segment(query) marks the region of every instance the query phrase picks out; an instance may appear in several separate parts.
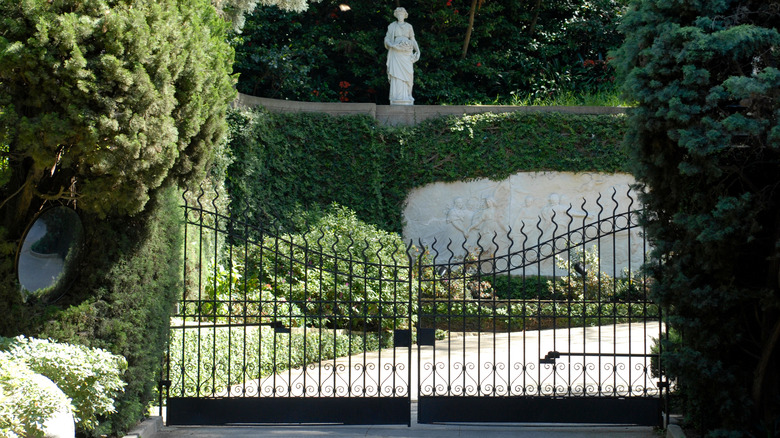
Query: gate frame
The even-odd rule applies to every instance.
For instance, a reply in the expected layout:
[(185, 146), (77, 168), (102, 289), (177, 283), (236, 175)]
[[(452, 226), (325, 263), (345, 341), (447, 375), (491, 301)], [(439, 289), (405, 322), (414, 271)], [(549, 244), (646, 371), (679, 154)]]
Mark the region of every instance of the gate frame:
[[(576, 395), (559, 393), (528, 395), (468, 395), (464, 387), (461, 395), (434, 395), (423, 395), (423, 374), (422, 349), (424, 345), (433, 346), (435, 342), (429, 333), (427, 341), (418, 343), (418, 423), (466, 422), (633, 424), (647, 426), (663, 426), (664, 410), (668, 424), (668, 394), (670, 386), (661, 362), (662, 344), (658, 343), (659, 353), (637, 354), (550, 352), (538, 362), (540, 371), (543, 364), (552, 365), (554, 374), (556, 359), (562, 356), (588, 356), (605, 357), (628, 356), (645, 358), (645, 375), (649, 377), (653, 358), (657, 361), (659, 373), (652, 396), (633, 395), (630, 384), (628, 395), (602, 393), (600, 385), (597, 395), (583, 394)], [(573, 247), (585, 250), (588, 243), (600, 244), (603, 238), (612, 238), (613, 262), (615, 254), (615, 235), (623, 230), (628, 232), (628, 244), (630, 248), (632, 229), (641, 229), (638, 219), (645, 211), (632, 209), (634, 201), (629, 189), (626, 194), (630, 202), (625, 212), (618, 213), (620, 206), (616, 198), (617, 192), (614, 188), (611, 198), (615, 208), (603, 219), (604, 209), (601, 194), (597, 199), (598, 213), (594, 222), (586, 223), (588, 216), (584, 198), (580, 209), (586, 213), (581, 223), (573, 228), (572, 204), (562, 218), (567, 224), (561, 235), (554, 210), (551, 218), (554, 228), (550, 240), (542, 241), (541, 217), (535, 226), (540, 235), (535, 244), (525, 247), (528, 240), (524, 224), (520, 231), (523, 237), (521, 248), (515, 252), (510, 251), (514, 242), (510, 236), (511, 228), (505, 234), (511, 244), (505, 255), (484, 258), (477, 256), (475, 264), (497, 267), (497, 259), (506, 259), (506, 274), (522, 269), (524, 279), (526, 266), (535, 266), (541, 272), (541, 262), (565, 254), (571, 264), (571, 236), (579, 236)], [(451, 249), (453, 242), (448, 240), (446, 247), (450, 255), (448, 262), (436, 263), (437, 253), (432, 263), (424, 266), (421, 256), (418, 265), (418, 281), (423, 282), (423, 269), (428, 268), (438, 272), (449, 272), (460, 269), (465, 283), (466, 260), (453, 262), (456, 253)], [(659, 326), (658, 339), (669, 338), (663, 308), (651, 302), (647, 297), (647, 275), (643, 275), (644, 299), (635, 303), (646, 307), (639, 322), (648, 323), (647, 304), (656, 306)], [(433, 332), (436, 328), (422, 328), (422, 316), (431, 316), (436, 320), (446, 320), (454, 315), (435, 316), (423, 313), (423, 298), (421, 294), (418, 298), (418, 333)], [(484, 236), (479, 235), (475, 250), (478, 254), (487, 253), (481, 242)], [(479, 274), (475, 276), (477, 283), (482, 278), (495, 278), (496, 273)], [(499, 235), (495, 233), (486, 240), (497, 248), (496, 239)], [(522, 258), (523, 264), (511, 266), (512, 257)], [(602, 234), (603, 223), (611, 224), (611, 231)], [(527, 261), (527, 251), (535, 251), (535, 260)], [(463, 356), (460, 370), (465, 375), (466, 362)], [(628, 271), (631, 276), (631, 250), (628, 254)], [(463, 242), (456, 249), (470, 253)], [(647, 255), (647, 241), (643, 239), (643, 255)], [(588, 230), (597, 229), (595, 236), (588, 237)], [(625, 221), (624, 226), (618, 226), (619, 218)], [(549, 254), (543, 255), (544, 246), (550, 250)], [(453, 382), (447, 381), (447, 394)], [(432, 370), (437, 364), (427, 363)], [(507, 305), (511, 306), (512, 299), (507, 298)], [(493, 336), (504, 331), (497, 332), (494, 325)], [(465, 297), (458, 303), (468, 303)], [(476, 316), (477, 320), (491, 318)], [(559, 249), (559, 242), (567, 243)], [(556, 268), (552, 268), (554, 282)], [(436, 383), (435, 370), (431, 373)], [(612, 275), (617, 278), (615, 266)], [(568, 330), (575, 328), (569, 322)], [(598, 299), (597, 304), (607, 303)], [(477, 383), (476, 392), (481, 393)], [(494, 374), (497, 365), (493, 363)], [(654, 380), (646, 377), (646, 382)]]
[[(659, 394), (647, 397), (635, 396), (544, 395), (474, 396), (453, 395), (437, 396), (422, 395), (423, 368), (420, 354), (422, 346), (434, 344), (434, 330), (422, 326), (422, 293), (415, 299), (412, 293), (413, 272), (417, 273), (417, 281), (422, 282), (422, 254), (412, 255), (411, 244), (407, 247), (408, 266), (409, 314), (404, 318), (412, 328), (413, 310), (417, 311), (418, 319), (413, 329), (418, 337), (417, 350), (417, 423), (448, 422), (526, 422), (599, 423), (661, 425), (661, 413), (668, 400), (669, 385), (658, 353), (641, 355), (646, 358), (657, 357), (660, 374), (656, 387)], [(167, 425), (210, 425), (244, 423), (333, 423), (358, 425), (373, 424), (404, 424), (411, 426), (413, 370), (411, 330), (396, 329), (393, 349), (407, 347), (406, 396), (385, 396), (380, 389), (377, 396), (334, 396), (260, 396), (214, 396), (178, 397), (171, 394), (171, 373), (170, 348), (159, 384), (161, 411), (163, 398), (167, 401)], [(190, 206), (185, 193), (185, 248), (188, 235), (188, 225), (196, 227), (202, 242), (204, 230), (231, 237), (237, 228), (246, 232), (250, 227), (246, 222), (238, 222), (218, 212), (213, 200), (214, 212), (208, 211), (201, 203), (202, 191), (195, 206)], [(529, 248), (537, 250), (537, 260), (530, 262), (539, 264), (542, 245), (551, 244), (553, 249), (548, 258), (572, 249), (556, 250), (557, 241), (572, 235), (572, 216), (567, 212), (569, 223), (566, 234), (557, 235), (558, 225), (553, 214), (554, 232), (551, 241), (539, 242)], [(659, 336), (669, 336), (664, 323), (665, 312), (658, 306)], [(583, 248), (587, 241), (585, 218), (579, 229), (583, 238), (581, 244)], [(602, 221), (615, 221), (615, 211), (610, 218), (601, 219), (601, 211), (595, 224), (600, 229)], [(639, 213), (629, 207), (627, 227), (620, 230), (633, 228), (630, 217)], [(213, 215), (214, 224), (204, 223), (204, 216)], [(197, 328), (205, 330), (212, 326), (198, 322)], [(522, 257), (525, 261), (528, 249), (523, 245)], [(559, 355), (579, 355), (575, 353), (549, 352)], [(249, 237), (244, 237), (244, 245), (250, 245)], [(185, 250), (185, 278), (187, 270), (187, 255)], [(599, 233), (593, 240), (599, 241), (603, 236)], [(200, 258), (197, 262), (200, 270), (203, 262)], [(186, 329), (182, 327), (172, 325), (172, 329)], [(183, 294), (182, 305), (188, 301)], [(451, 261), (443, 266), (451, 267)], [(617, 233), (614, 229), (608, 235)]]
[[(331, 395), (324, 395), (320, 384), (316, 389), (317, 396), (307, 396), (309, 385), (304, 388), (304, 395), (276, 396), (276, 388), (271, 397), (261, 394), (259, 378), (257, 392), (254, 396), (234, 396), (228, 388), (228, 394), (209, 395), (206, 387), (201, 396), (199, 382), (197, 396), (191, 397), (171, 395), (171, 389), (175, 382), (172, 378), (171, 351), (176, 345), (169, 345), (158, 386), (161, 414), (164, 399), (167, 405), (167, 425), (209, 425), (275, 423), (330, 423), (350, 425), (381, 424), (398, 424), (411, 426), (412, 364), (411, 330), (396, 330), (394, 350), (405, 342), (410, 346), (398, 352), (400, 357), (407, 356), (407, 370), (395, 372), (395, 363), (391, 375), (405, 377), (406, 382), (395, 384), (395, 376), (389, 395), (383, 395), (387, 387), (378, 382), (377, 396), (353, 396), (351, 378), (347, 395), (338, 395), (335, 385)], [(256, 228), (249, 225), (246, 210), (239, 221), (218, 212), (215, 199), (210, 201), (213, 212), (200, 201), (204, 194), (202, 188), (199, 195), (185, 192), (182, 196), (184, 200), (184, 274), (186, 283), (188, 264), (187, 254), (188, 226), (196, 227), (196, 238), (201, 244), (196, 262), (199, 278), (203, 268), (203, 242), (204, 230), (226, 238), (239, 238), (244, 246), (262, 244), (262, 236), (276, 232), (275, 238), (279, 240), (279, 227)], [(413, 298), (410, 294), (407, 300), (382, 301), (389, 306), (399, 305), (408, 306), (409, 316), (391, 316), (396, 327), (405, 320), (407, 328), (412, 326)], [(198, 283), (198, 300), (187, 299), (186, 287), (177, 306), (181, 307), (176, 313), (186, 320), (186, 304), (216, 303), (216, 300), (203, 300), (201, 296), (203, 284)], [(229, 323), (218, 327), (258, 327), (270, 325), (276, 333), (288, 333), (292, 331), (277, 320), (271, 323), (237, 324)], [(412, 291), (412, 264), (401, 265), (397, 263), (380, 265), (388, 268), (408, 270), (408, 280), (396, 283), (401, 284), (399, 290)], [(174, 331), (197, 327), (199, 340), (201, 331), (216, 330), (217, 324), (203, 324), (200, 319), (197, 324), (189, 327), (184, 323), (177, 325), (171, 322), (171, 340)], [(334, 376), (337, 357), (320, 361), (326, 365), (334, 363)], [(250, 231), (258, 232), (261, 237), (253, 239), (248, 236)], [(402, 248), (403, 259), (408, 259), (408, 248)], [(323, 328), (311, 327), (309, 331), (322, 333)], [(395, 395), (397, 389), (405, 389), (405, 395)], [(217, 252), (218, 240), (215, 236), (213, 250)], [(182, 366), (180, 378), (184, 380), (185, 372)], [(198, 347), (198, 365), (202, 355)], [(193, 203), (187, 196), (196, 197)], [(367, 372), (364, 361), (363, 376)], [(348, 258), (350, 265), (356, 261)]]

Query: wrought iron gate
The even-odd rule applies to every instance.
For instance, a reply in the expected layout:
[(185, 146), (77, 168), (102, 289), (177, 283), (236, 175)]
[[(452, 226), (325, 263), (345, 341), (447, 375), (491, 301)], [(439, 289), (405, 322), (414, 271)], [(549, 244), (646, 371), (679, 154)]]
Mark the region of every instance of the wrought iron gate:
[(407, 249), (399, 239), (388, 235), (373, 242), (352, 240), (349, 236), (332, 232), (327, 224), (297, 232), (286, 232), (278, 222), (255, 227), (244, 217), (236, 219), (218, 212), (218, 202), (209, 200), (209, 205), (185, 195), (185, 289), (172, 323), (165, 386), (168, 424), (290, 423), (409, 424), (410, 418), (412, 271)]
[(418, 314), (419, 422), (535, 422), (660, 424), (662, 390), (665, 386), (654, 341), (665, 335), (661, 309), (647, 298), (650, 279), (639, 271), (648, 249), (638, 224), (639, 212), (633, 209), (633, 200), (627, 192), (628, 205), (621, 207), (614, 192), (610, 200), (599, 198), (589, 207), (584, 200), (578, 208), (571, 206), (565, 211), (554, 212), (549, 223), (524, 224), (516, 234), (509, 230), (506, 235), (478, 236), (473, 244), (445, 242), (420, 264)]
[(565, 422), (659, 424), (664, 381), (653, 339), (666, 335), (660, 309), (647, 298), (649, 280), (638, 269), (648, 248), (638, 227), (633, 201), (622, 207), (614, 197), (552, 214), (551, 218), (513, 230), (461, 241), (406, 244), (396, 236), (374, 230), (356, 239), (341, 223), (327, 222), (293, 229), (274, 222), (255, 227), (245, 214), (237, 218), (219, 211), (219, 198), (205, 202), (200, 198), (185, 194), (185, 288), (171, 324), (171, 338), (161, 390), (166, 399), (168, 424), (292, 423), (411, 424), (411, 402), (418, 400), (418, 422)]

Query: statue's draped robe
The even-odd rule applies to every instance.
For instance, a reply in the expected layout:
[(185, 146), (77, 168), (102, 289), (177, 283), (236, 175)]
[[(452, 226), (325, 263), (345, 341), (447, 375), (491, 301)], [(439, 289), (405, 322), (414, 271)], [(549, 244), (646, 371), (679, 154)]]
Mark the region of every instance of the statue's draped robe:
[[(394, 22), (389, 25), (385, 40), (385, 46), (388, 50), (387, 65), (388, 77), (390, 84), (390, 99), (391, 103), (395, 101), (406, 101), (413, 102), (412, 92), (413, 78), (413, 64), (419, 57), (419, 50), (416, 43), (412, 26), (407, 23)], [(404, 39), (408, 40), (411, 46), (408, 50), (392, 47), (390, 45)]]

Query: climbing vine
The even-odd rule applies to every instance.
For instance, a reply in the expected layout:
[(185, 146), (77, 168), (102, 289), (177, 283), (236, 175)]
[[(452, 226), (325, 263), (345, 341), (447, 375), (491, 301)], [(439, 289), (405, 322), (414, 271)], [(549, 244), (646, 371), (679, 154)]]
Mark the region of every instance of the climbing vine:
[(613, 172), (626, 171), (628, 159), (621, 143), (625, 129), (625, 117), (621, 115), (578, 115), (555, 113), (529, 113), (485, 114), (442, 118), (426, 121), (412, 127), (385, 127), (366, 116), (334, 117), (322, 114), (272, 114), (262, 110), (243, 110), (230, 113), (231, 138), (229, 147), (233, 162), (228, 168), (227, 185), (231, 195), (233, 214), (288, 216), (299, 208), (309, 210), (335, 202), (355, 210), (361, 219), (391, 231), (402, 230), (402, 208), (409, 190), (432, 182), (467, 180), (481, 178), (500, 180), (520, 171), (584, 171)]

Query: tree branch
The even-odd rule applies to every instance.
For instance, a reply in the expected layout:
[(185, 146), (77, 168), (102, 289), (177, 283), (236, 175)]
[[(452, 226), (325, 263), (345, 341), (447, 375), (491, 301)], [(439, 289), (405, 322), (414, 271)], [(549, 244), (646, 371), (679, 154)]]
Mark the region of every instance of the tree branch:
[(469, 15), (469, 21), (465, 38), (461, 55), (461, 59), (465, 59), (470, 41), (472, 32), (473, 31), (474, 21), (476, 10), (477, 4), (477, 0), (472, 0)]
[(31, 179), (27, 179), (23, 185), (15, 192), (7, 198), (1, 203), (0, 204), (0, 209), (2, 209), (5, 204), (16, 196), (30, 183)]
[(71, 191), (70, 187), (66, 188), (61, 186), (59, 192), (53, 195), (49, 194), (45, 194), (41, 193), (36, 190), (34, 191), (35, 195), (43, 199), (48, 200), (55, 200), (62, 199), (73, 200), (77, 200), (79, 196), (69, 195), (65, 196)]
[(535, 5), (534, 8), (534, 15), (531, 23), (529, 28), (528, 35), (529, 37), (533, 36), (534, 31), (539, 17), (541, 4), (541, 0), (537, 0)]

